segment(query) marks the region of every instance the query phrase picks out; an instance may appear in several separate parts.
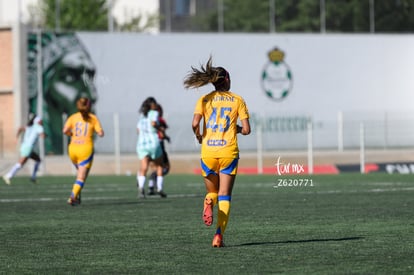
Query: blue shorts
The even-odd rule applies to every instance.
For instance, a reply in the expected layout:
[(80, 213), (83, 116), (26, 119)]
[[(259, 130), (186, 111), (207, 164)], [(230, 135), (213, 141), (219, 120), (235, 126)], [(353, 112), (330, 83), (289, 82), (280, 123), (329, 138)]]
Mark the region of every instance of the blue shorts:
[(238, 162), (239, 158), (201, 158), (201, 162), (202, 176), (205, 177), (211, 174), (215, 174), (216, 175), (220, 173), (226, 174), (229, 175), (235, 175), (237, 174)]

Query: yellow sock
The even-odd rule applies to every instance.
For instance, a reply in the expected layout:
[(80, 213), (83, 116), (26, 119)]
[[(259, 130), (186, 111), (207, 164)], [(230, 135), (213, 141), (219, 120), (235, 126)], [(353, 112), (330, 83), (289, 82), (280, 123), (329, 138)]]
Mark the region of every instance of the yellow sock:
[(82, 189), (84, 184), (82, 181), (78, 180), (76, 180), (76, 181), (73, 185), (72, 194), (70, 195), (74, 198), (78, 198), (77, 197)]
[(209, 192), (211, 193), (207, 193), (205, 197), (205, 198), (209, 197), (209, 198), (213, 199), (213, 206), (217, 204), (218, 196), (218, 194), (217, 193)]
[(218, 199), (218, 218), (217, 225), (216, 234), (224, 234), (229, 218), (231, 201), (231, 196), (219, 196)]

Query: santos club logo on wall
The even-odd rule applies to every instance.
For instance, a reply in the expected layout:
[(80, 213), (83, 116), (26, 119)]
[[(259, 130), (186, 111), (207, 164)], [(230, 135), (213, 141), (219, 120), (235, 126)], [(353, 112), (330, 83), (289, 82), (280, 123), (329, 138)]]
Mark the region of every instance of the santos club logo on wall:
[(265, 66), (262, 73), (262, 87), (267, 97), (275, 101), (281, 101), (285, 99), (290, 93), (292, 89), (293, 83), (292, 74), (288, 65), (284, 61), (285, 53), (276, 47), (268, 53), (269, 62)]

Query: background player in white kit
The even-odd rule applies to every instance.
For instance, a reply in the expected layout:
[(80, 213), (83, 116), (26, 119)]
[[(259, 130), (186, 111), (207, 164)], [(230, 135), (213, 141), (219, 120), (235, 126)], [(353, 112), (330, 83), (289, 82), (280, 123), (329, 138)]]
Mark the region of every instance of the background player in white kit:
[(164, 198), (167, 196), (163, 191), (163, 154), (158, 135), (158, 131), (163, 131), (159, 123), (159, 114), (157, 110), (157, 101), (152, 97), (148, 97), (142, 104), (140, 111), (140, 116), (137, 125), (138, 138), (137, 145), (137, 152), (138, 156), (141, 161), (139, 170), (137, 174), (138, 196), (141, 197), (145, 197), (145, 185), (146, 177), (149, 167), (150, 162), (153, 162), (156, 168), (157, 177), (156, 181), (158, 194)]
[(10, 169), (8, 173), (3, 176), (3, 180), (4, 180), (6, 184), (11, 184), (11, 180), (16, 174), (25, 164), (29, 158), (34, 159), (35, 163), (31, 177), (31, 181), (36, 184), (36, 176), (41, 160), (38, 154), (35, 149), (39, 137), (45, 138), (44, 130), (41, 117), (32, 114), (27, 125), (18, 129), (17, 138), (24, 133), (22, 142), (20, 148), (20, 158), (18, 162)]

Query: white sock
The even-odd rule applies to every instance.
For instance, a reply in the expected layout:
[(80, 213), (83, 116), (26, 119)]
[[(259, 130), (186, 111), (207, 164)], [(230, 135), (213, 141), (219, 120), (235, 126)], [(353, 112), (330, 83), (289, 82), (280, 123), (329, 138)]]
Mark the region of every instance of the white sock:
[(137, 176), (138, 183), (138, 187), (140, 188), (144, 188), (146, 177), (144, 176)]
[(163, 187), (163, 176), (157, 176), (157, 190), (158, 192), (162, 191)]
[(11, 178), (15, 176), (15, 175), (21, 167), (22, 167), (20, 163), (16, 163), (12, 168), (6, 175), (7, 178)]
[(149, 179), (148, 184), (148, 186), (149, 188), (154, 187), (154, 180), (153, 179)]

